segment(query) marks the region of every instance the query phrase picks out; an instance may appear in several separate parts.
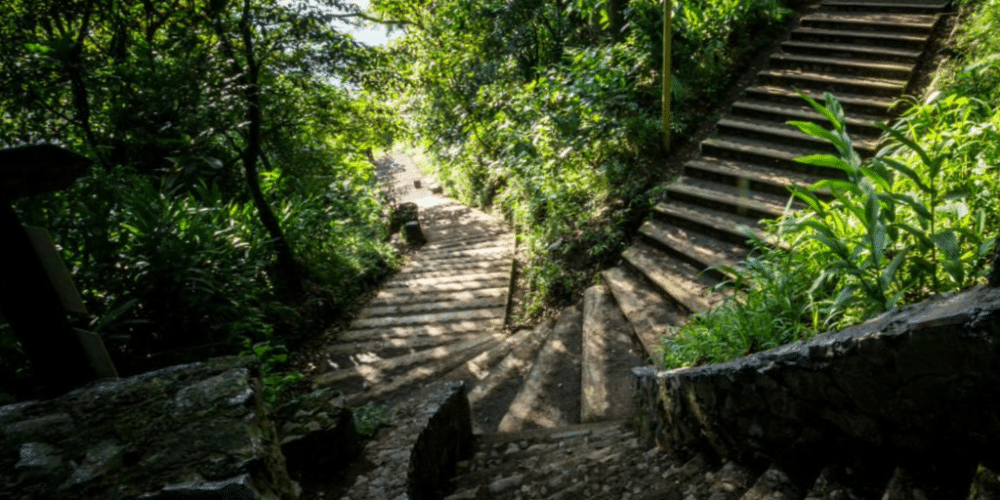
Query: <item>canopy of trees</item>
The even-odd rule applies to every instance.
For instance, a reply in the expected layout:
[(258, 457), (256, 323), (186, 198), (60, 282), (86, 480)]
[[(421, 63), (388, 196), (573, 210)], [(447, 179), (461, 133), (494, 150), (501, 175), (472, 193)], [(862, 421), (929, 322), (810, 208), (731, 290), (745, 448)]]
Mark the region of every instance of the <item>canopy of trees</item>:
[[(9, 0), (0, 25), (0, 147), (42, 143), (55, 143), (96, 161), (90, 174), (66, 191), (19, 201), (16, 207), (23, 222), (48, 228), (55, 238), (92, 315), (74, 319), (81, 327), (100, 332), (123, 374), (220, 352), (278, 335), (287, 339), (321, 325), (351, 306), (363, 289), (395, 266), (395, 255), (385, 243), (378, 190), (364, 152), (400, 127), (391, 110), (355, 90), (378, 56), (338, 29), (337, 21), (356, 17), (355, 8), (339, 0), (292, 2), (272, 0), (50, 0), (34, 1)], [(27, 385), (16, 383), (30, 372), (9, 329), (0, 325), (0, 386), (28, 392)]]

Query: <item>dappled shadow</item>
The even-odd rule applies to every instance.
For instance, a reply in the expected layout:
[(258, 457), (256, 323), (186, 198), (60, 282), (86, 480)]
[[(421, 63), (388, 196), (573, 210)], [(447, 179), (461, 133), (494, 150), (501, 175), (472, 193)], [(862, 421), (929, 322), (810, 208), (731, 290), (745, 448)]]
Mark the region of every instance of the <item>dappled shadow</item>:
[[(425, 236), (429, 243), (451, 240), (462, 240), (472, 242), (476, 240), (490, 238), (510, 231), (502, 218), (489, 215), (443, 196), (434, 194), (430, 190), (430, 185), (435, 184), (434, 180), (424, 175), (408, 155), (393, 153), (375, 161), (377, 176), (390, 202), (396, 205), (407, 202), (416, 203), (419, 211), (419, 219)], [(419, 181), (420, 187), (415, 187), (414, 181)]]

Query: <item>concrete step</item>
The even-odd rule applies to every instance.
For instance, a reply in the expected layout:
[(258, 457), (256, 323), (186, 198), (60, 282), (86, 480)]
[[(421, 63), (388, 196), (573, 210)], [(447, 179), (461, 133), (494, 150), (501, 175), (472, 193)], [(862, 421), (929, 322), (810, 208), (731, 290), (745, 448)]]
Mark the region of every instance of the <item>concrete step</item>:
[(362, 391), (354, 390), (349, 393), (345, 402), (352, 407), (360, 406), (370, 401), (398, 399), (418, 390), (424, 384), (441, 378), (451, 372), (462, 369), (467, 363), (474, 363), (478, 357), (503, 345), (502, 336), (494, 335), (485, 342), (471, 346), (467, 349), (456, 351), (433, 362), (422, 362), (408, 370), (395, 373), (391, 378), (387, 378), (377, 383), (367, 383), (362, 386)]
[[(897, 110), (890, 111), (895, 101), (893, 97), (885, 97), (845, 92), (836, 92), (836, 97), (848, 114), (857, 113), (885, 119)], [(757, 101), (773, 102), (778, 104), (801, 105), (807, 104), (794, 88), (764, 84), (748, 87), (744, 92), (744, 97)], [(799, 89), (809, 96), (823, 104), (824, 89)]]
[(512, 233), (498, 233), (484, 232), (481, 234), (469, 237), (465, 236), (456, 238), (445, 239), (427, 243), (420, 248), (421, 251), (457, 250), (487, 246), (512, 245), (516, 239)]
[(702, 155), (724, 159), (757, 164), (771, 167), (816, 175), (827, 169), (806, 164), (796, 161), (801, 157), (819, 154), (833, 154), (833, 147), (818, 144), (814, 147), (795, 146), (729, 134), (716, 134), (701, 142)]
[(856, 60), (915, 64), (921, 55), (922, 51), (907, 49), (896, 49), (872, 45), (865, 45), (853, 44), (788, 40), (781, 43), (781, 48), (785, 53), (827, 57), (833, 57), (848, 58)]
[(315, 386), (329, 386), (352, 380), (360, 380), (366, 382), (370, 385), (378, 385), (387, 381), (401, 369), (405, 369), (424, 364), (430, 365), (476, 350), (475, 355), (482, 351), (477, 350), (492, 341), (499, 341), (501, 337), (496, 334), (485, 334), (468, 339), (460, 340), (442, 344), (433, 348), (419, 351), (405, 355), (386, 359), (379, 359), (373, 362), (328, 372), (316, 376), (313, 380)]
[(577, 308), (572, 306), (563, 310), (554, 326), (554, 330), (539, 354), (522, 388), (512, 402), (509, 409), (498, 426), (499, 431), (506, 432), (536, 427), (554, 428), (580, 422), (580, 368), (582, 336), (582, 316)]
[(722, 241), (703, 234), (654, 219), (645, 222), (638, 231), (645, 241), (677, 258), (681, 259), (712, 278), (719, 280), (725, 280), (734, 277), (723, 271), (709, 268), (713, 266), (723, 266), (735, 269), (739, 267), (746, 256), (747, 252), (745, 247)]
[[(766, 143), (784, 145), (836, 154), (836, 149), (827, 141), (804, 133), (794, 126), (785, 124), (778, 124), (770, 121), (739, 117), (728, 117), (721, 119), (718, 123), (718, 132), (720, 136), (733, 136), (750, 139)], [(877, 152), (877, 142), (853, 136), (852, 141), (856, 150), (863, 155), (871, 156)], [(824, 124), (824, 128), (831, 129), (832, 125)]]
[(444, 337), (469, 333), (491, 333), (497, 331), (504, 323), (500, 320), (487, 321), (475, 320), (457, 322), (441, 324), (403, 326), (350, 330), (341, 334), (336, 343), (345, 343), (409, 338), (414, 337)]
[(377, 295), (373, 302), (377, 301), (382, 304), (393, 303), (393, 299), (405, 298), (415, 301), (425, 301), (429, 298), (439, 294), (455, 292), (469, 292), (477, 290), (509, 289), (509, 278), (505, 277), (495, 279), (483, 280), (453, 281), (430, 285), (401, 287), (383, 288)]
[(581, 373), (581, 409), (580, 422), (584, 423), (611, 420), (623, 420), (632, 418), (634, 410), (631, 369), (642, 364), (645, 356), (634, 340), (633, 331), (627, 320), (615, 303), (611, 293), (602, 285), (595, 285), (585, 290), (583, 302), (583, 343)]
[(653, 206), (653, 216), (659, 219), (667, 221), (675, 225), (708, 234), (716, 238), (731, 242), (736, 244), (745, 245), (751, 233), (762, 239), (767, 238), (767, 234), (761, 229), (758, 218), (749, 217), (735, 214), (727, 210), (720, 210), (676, 200), (670, 200)]
[(495, 299), (504, 301), (508, 291), (508, 282), (491, 287), (434, 291), (426, 291), (420, 294), (381, 293), (368, 303), (368, 307), (373, 308), (404, 306), (409, 305), (454, 302)]
[(628, 320), (633, 331), (644, 350), (643, 360), (657, 364), (663, 357), (661, 339), (669, 335), (671, 327), (680, 327), (686, 320), (686, 313), (672, 302), (666, 299), (651, 285), (633, 272), (621, 267), (613, 267), (602, 272), (603, 281), (611, 292), (619, 308)]
[(667, 187), (667, 193), (670, 199), (703, 206), (717, 210), (732, 212), (737, 215), (760, 219), (767, 218), (777, 218), (783, 215), (790, 196), (781, 196), (764, 192), (741, 189), (731, 186), (714, 182), (682, 176)]
[(470, 300), (453, 300), (433, 302), (410, 303), (398, 305), (367, 307), (361, 310), (357, 315), (357, 319), (365, 319), (392, 316), (401, 316), (425, 314), (443, 312), (456, 312), (466, 310), (505, 307), (505, 297), (502, 293), (494, 297)]
[(819, 11), (802, 17), (800, 26), (808, 28), (873, 31), (886, 33), (929, 36), (933, 31), (940, 16), (929, 14), (905, 14), (870, 12), (837, 12)]
[[(742, 162), (708, 157), (701, 157), (684, 164), (684, 175), (690, 178), (702, 179), (736, 187), (740, 189), (759, 191), (785, 197), (789, 196), (793, 186), (807, 187), (826, 177), (807, 174)], [(840, 175), (832, 175), (828, 177), (844, 177)], [(831, 169), (831, 173), (839, 173)]]
[(505, 305), (501, 303), (500, 307), (494, 307), (479, 309), (472, 309), (453, 311), (437, 311), (423, 314), (403, 315), (395, 315), (361, 318), (354, 320), (351, 324), (351, 329), (368, 329), (415, 325), (438, 324), (464, 321), (503, 320), (506, 313)]
[[(733, 104), (731, 112), (734, 117), (745, 117), (785, 124), (789, 121), (806, 121), (819, 124), (825, 128), (831, 128), (829, 121), (801, 99), (798, 101), (804, 105), (790, 105), (753, 99), (741, 99)], [(876, 124), (883, 120), (876, 117), (853, 112), (845, 116), (848, 133), (853, 137), (857, 136), (873, 142), (881, 135), (881, 131)]]
[(677, 303), (689, 312), (698, 312), (712, 308), (724, 299), (724, 294), (711, 292), (710, 288), (716, 285), (719, 281), (701, 275), (698, 269), (678, 259), (671, 258), (663, 252), (642, 242), (636, 242), (622, 253), (622, 257), (635, 271), (642, 275), (662, 293)]
[(798, 41), (828, 43), (853, 44), (868, 46), (875, 45), (887, 48), (922, 51), (926, 44), (929, 37), (925, 35), (916, 35), (887, 32), (801, 27), (792, 31), (789, 36), (790, 40)]
[(942, 12), (946, 10), (950, 2), (935, 2), (903, 1), (899, 2), (887, 1), (876, 2), (852, 0), (825, 0), (820, 4), (824, 10), (841, 11), (868, 11), (894, 13), (917, 14), (932, 14)]
[(532, 368), (540, 350), (553, 331), (551, 325), (544, 323), (529, 331), (528, 335), (518, 344), (495, 366), (491, 368), (485, 378), (474, 383), (468, 394), (469, 401), (473, 412), (473, 422), (476, 432), (495, 432), (504, 414), (519, 391)]
[[(327, 366), (332, 366), (336, 369), (363, 364), (365, 359), (383, 359), (403, 355), (457, 341), (470, 340), (482, 336), (484, 332), (461, 332), (446, 336), (420, 336), (338, 343), (325, 347), (322, 352), (326, 355), (331, 362)], [(337, 362), (338, 358), (349, 358), (348, 362)]]
[(508, 244), (493, 244), (479, 247), (455, 249), (443, 249), (417, 253), (413, 258), (408, 261), (408, 264), (421, 265), (426, 265), (436, 262), (447, 262), (459, 260), (472, 260), (481, 259), (502, 258), (511, 254), (513, 250), (512, 246)]
[(464, 381), (471, 387), (475, 386), (489, 376), (491, 370), (510, 354), (516, 347), (524, 343), (533, 331), (529, 329), (522, 329), (506, 337), (494, 347), (483, 352), (479, 355), (441, 377), (442, 380), (451, 381)]
[(915, 68), (915, 63), (903, 63), (861, 60), (843, 58), (831, 55), (822, 55), (824, 56), (796, 54), (778, 53), (770, 56), (769, 61), (771, 68), (796, 69), (805, 71), (822, 72), (832, 74), (851, 75), (909, 81)]
[(494, 273), (507, 271), (510, 267), (510, 263), (508, 259), (489, 259), (453, 264), (437, 264), (433, 266), (410, 266), (405, 268), (391, 278), (388, 282), (407, 280), (412, 278), (417, 279), (440, 277), (448, 277), (462, 274), (463, 273)]
[(483, 271), (473, 270), (469, 270), (462, 272), (442, 273), (444, 276), (429, 276), (417, 274), (410, 274), (403, 277), (396, 277), (386, 282), (382, 288), (387, 288), (428, 287), (446, 283), (469, 282), (492, 281), (509, 279), (509, 269), (502, 269), (498, 270), (487, 270)]
[(900, 96), (905, 90), (908, 81), (855, 76), (838, 75), (787, 69), (769, 69), (758, 72), (757, 81), (762, 84), (784, 86), (788, 88), (808, 89), (833, 92), (836, 96), (839, 92), (856, 93), (893, 98)]

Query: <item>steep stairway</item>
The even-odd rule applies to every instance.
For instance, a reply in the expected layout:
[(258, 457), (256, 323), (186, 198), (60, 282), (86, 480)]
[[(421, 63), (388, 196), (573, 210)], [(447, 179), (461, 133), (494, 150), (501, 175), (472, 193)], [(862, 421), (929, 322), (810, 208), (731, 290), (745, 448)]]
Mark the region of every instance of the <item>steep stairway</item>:
[(852, 457), (848, 459), (828, 458), (829, 463), (819, 468), (774, 463), (748, 467), (734, 462), (720, 463), (700, 454), (686, 460), (677, 460), (653, 448), (647, 449), (633, 434), (625, 423), (613, 421), (559, 428), (483, 435), (479, 437), (478, 450), (470, 460), (460, 463), (454, 491), (446, 500), (531, 500), (535, 499), (642, 500), (677, 500), (700, 499), (723, 500), (818, 500), (865, 499), (902, 500), (962, 498), (985, 499), (996, 492), (995, 475), (970, 463), (929, 464), (916, 462), (902, 465), (878, 456)]
[(794, 161), (799, 157), (833, 150), (785, 123), (792, 119), (829, 125), (797, 95), (798, 89), (822, 102), (823, 92), (834, 92), (846, 110), (848, 130), (860, 155), (876, 153), (880, 135), (876, 123), (893, 119), (895, 102), (914, 83), (915, 71), (948, 3), (937, 0), (824, 0), (801, 20), (701, 147), (701, 154), (684, 165), (683, 174), (666, 188), (666, 200), (656, 205), (618, 265), (602, 272), (602, 282), (587, 290), (583, 302), (565, 309), (555, 320), (508, 334), (503, 333), (514, 238), (496, 220), (481, 228), (489, 217), (440, 197), (428, 197), (420, 216), (429, 240), (328, 350), (327, 371), (312, 378), (315, 385), (342, 388), (353, 405), (374, 400), (388, 402), (431, 380), (465, 380), (479, 447), (474, 458), (461, 464), (451, 499), (608, 498), (814, 499), (867, 498), (955, 498), (968, 496), (970, 480), (979, 478), (973, 464), (957, 464), (947, 471), (888, 461), (857, 463), (865, 457), (831, 457), (820, 470), (775, 463), (764, 468), (717, 462), (701, 456), (683, 462), (641, 445), (628, 428), (633, 415), (631, 367), (662, 359), (661, 340), (692, 313), (717, 306), (729, 292), (712, 288), (728, 277), (711, 266), (738, 266), (748, 253), (748, 234), (765, 237), (760, 220), (783, 215), (792, 185), (808, 186), (830, 173)]
[[(747, 254), (748, 235), (764, 236), (759, 220), (778, 217), (785, 211), (791, 186), (807, 186), (827, 176), (836, 177), (834, 172), (796, 162), (796, 158), (812, 154), (835, 153), (832, 147), (785, 124), (789, 121), (809, 121), (830, 127), (798, 94), (798, 90), (822, 102), (824, 92), (835, 93), (847, 113), (847, 128), (856, 151), (864, 158), (877, 152), (880, 132), (875, 123), (889, 121), (899, 111), (891, 107), (914, 82), (916, 68), (948, 2), (907, 0), (870, 1), (824, 0), (814, 12), (804, 15), (775, 53), (717, 126), (716, 132), (701, 143), (701, 155), (683, 165), (683, 174), (667, 188), (666, 200), (654, 206), (652, 218), (642, 225), (635, 241), (623, 254), (621, 266), (604, 272), (604, 278), (636, 330), (660, 336), (667, 325), (679, 325), (687, 314), (709, 309), (724, 299), (728, 291), (712, 289), (728, 277), (711, 266), (735, 267)], [(672, 322), (649, 321), (645, 298), (657, 294), (681, 309)], [(655, 360), (660, 357), (657, 346), (645, 341), (646, 353)]]

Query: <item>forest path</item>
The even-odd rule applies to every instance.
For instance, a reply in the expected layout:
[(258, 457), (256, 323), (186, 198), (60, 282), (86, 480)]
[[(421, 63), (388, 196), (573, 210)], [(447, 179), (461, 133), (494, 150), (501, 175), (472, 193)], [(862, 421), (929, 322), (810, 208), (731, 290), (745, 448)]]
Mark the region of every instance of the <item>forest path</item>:
[(343, 392), (352, 406), (376, 399), (390, 400), (429, 380), (438, 378), (467, 379), (483, 355), (492, 360), (491, 352), (509, 343), (502, 331), (506, 318), (513, 262), (514, 237), (503, 220), (436, 193), (433, 184), (406, 154), (394, 153), (376, 161), (377, 175), (394, 205), (409, 202), (417, 204), (419, 220), (427, 242), (408, 255), (402, 269), (382, 285), (378, 293), (352, 321), (348, 330), (332, 340), (324, 349), (320, 372), (311, 377), (314, 386), (333, 386)]

